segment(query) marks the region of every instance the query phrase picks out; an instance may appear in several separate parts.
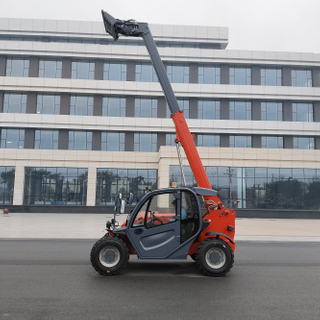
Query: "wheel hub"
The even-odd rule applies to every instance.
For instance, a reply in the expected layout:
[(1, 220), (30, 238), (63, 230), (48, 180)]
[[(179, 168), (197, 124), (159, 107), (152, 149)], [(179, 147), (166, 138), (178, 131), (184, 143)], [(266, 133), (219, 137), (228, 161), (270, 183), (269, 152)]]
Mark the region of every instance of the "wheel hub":
[(211, 248), (206, 254), (205, 258), (207, 263), (210, 268), (214, 269), (218, 269), (222, 267), (226, 262), (226, 255), (224, 251), (218, 248)]
[(100, 263), (104, 266), (110, 268), (115, 266), (119, 263), (120, 259), (120, 253), (118, 249), (114, 247), (112, 247), (108, 246), (110, 247), (105, 247), (100, 251), (99, 256)]

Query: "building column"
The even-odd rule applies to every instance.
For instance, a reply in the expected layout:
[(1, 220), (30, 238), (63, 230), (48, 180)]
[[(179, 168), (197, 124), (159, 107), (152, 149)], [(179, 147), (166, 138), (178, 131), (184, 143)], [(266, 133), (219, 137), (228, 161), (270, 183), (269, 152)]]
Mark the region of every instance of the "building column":
[(221, 99), (220, 115), (220, 119), (225, 120), (229, 120), (229, 99)]
[(29, 63), (29, 77), (38, 77), (39, 71), (39, 58), (35, 57), (31, 57)]
[(252, 85), (261, 85), (261, 70), (260, 66), (252, 66), (251, 73), (252, 81)]
[(136, 65), (134, 61), (128, 61), (127, 64), (127, 75), (126, 80), (129, 81), (135, 81), (135, 69)]
[(103, 80), (103, 72), (104, 64), (102, 60), (98, 60), (96, 61), (95, 62), (95, 66), (94, 79), (97, 80)]
[(21, 164), (16, 164), (15, 169), (14, 189), (13, 201), (13, 205), (23, 205), (24, 186), (24, 182), (25, 176), (24, 169), (25, 167)]
[(221, 84), (229, 84), (229, 65), (221, 65)]
[(198, 65), (196, 64), (190, 64), (190, 68), (189, 81), (191, 83), (198, 83)]
[(97, 170), (96, 166), (89, 166), (88, 171), (87, 193), (87, 206), (95, 206), (96, 202), (96, 170)]
[(292, 103), (289, 101), (284, 101), (283, 104), (283, 121), (292, 121)]
[(261, 101), (259, 100), (253, 100), (252, 103), (252, 119), (253, 121), (255, 120), (259, 120), (257, 121), (261, 120)]
[(0, 56), (0, 76), (5, 76), (6, 72), (6, 57), (4, 56)]
[[(319, 101), (315, 101), (313, 105), (314, 105), (314, 122), (320, 122), (320, 103)], [(1, 101), (1, 96), (0, 99)]]
[(291, 68), (289, 67), (283, 67), (282, 72), (282, 85), (285, 86), (290, 86), (292, 85), (291, 72)]
[(320, 87), (320, 68), (316, 67), (315, 66), (312, 70), (313, 83), (313, 87)]

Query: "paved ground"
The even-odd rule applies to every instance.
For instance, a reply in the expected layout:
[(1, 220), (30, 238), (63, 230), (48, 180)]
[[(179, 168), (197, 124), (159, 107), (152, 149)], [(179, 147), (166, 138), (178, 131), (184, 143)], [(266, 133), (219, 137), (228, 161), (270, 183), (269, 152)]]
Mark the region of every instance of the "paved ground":
[[(113, 215), (95, 214), (49, 214), (45, 213), (41, 214), (25, 213), (0, 214), (0, 239), (35, 239), (39, 238), (46, 239), (97, 239), (104, 235), (106, 221), (111, 219)], [(291, 241), (320, 242), (320, 220), (277, 219), (250, 219), (240, 218), (236, 220), (236, 240), (259, 241)], [(122, 215), (119, 220), (124, 219), (126, 215)]]

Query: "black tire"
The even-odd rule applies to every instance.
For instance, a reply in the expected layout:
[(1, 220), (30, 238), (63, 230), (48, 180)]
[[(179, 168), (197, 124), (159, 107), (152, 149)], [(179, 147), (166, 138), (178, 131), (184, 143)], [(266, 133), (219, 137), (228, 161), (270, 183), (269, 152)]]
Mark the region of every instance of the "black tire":
[(208, 276), (219, 277), (223, 276), (230, 271), (233, 265), (234, 261), (234, 255), (232, 250), (228, 244), (224, 241), (220, 239), (215, 238), (211, 238), (203, 241), (199, 246), (196, 252), (196, 256), (195, 257), (197, 265), (204, 274)]
[(120, 238), (107, 235), (97, 241), (93, 247), (91, 251), (91, 261), (92, 265), (97, 272), (105, 276), (116, 275), (127, 266), (129, 258), (129, 253), (128, 248), (125, 242)]

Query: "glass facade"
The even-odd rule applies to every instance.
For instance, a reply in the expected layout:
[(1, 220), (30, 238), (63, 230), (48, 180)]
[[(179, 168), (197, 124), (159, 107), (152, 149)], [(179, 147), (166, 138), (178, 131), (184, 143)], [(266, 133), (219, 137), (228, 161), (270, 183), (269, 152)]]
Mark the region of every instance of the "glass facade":
[(23, 203), (26, 205), (86, 205), (87, 197), (87, 189), (88, 171), (86, 168), (82, 168), (36, 167), (25, 167), (24, 199)]
[(230, 121), (231, 120), (251, 120), (251, 102), (247, 101), (230, 101), (229, 106)]
[(25, 129), (1, 129), (1, 148), (20, 149), (24, 148)]
[(233, 135), (229, 136), (229, 146), (233, 148), (235, 147), (244, 148), (251, 148), (252, 146), (252, 137), (250, 136), (238, 135), (236, 136)]
[(102, 102), (102, 116), (115, 117), (124, 117), (126, 113), (126, 100), (125, 98), (115, 97), (103, 97)]
[(72, 61), (71, 68), (71, 78), (74, 79), (94, 79), (95, 67), (95, 63), (92, 61)]
[(292, 71), (291, 69), (291, 74), (292, 86), (299, 87), (312, 87), (312, 71), (307, 69), (293, 69)]
[(230, 67), (229, 72), (229, 83), (233, 85), (251, 85), (251, 68), (247, 67)]
[(198, 100), (198, 118), (201, 119), (220, 119), (220, 101), (218, 100)]
[(296, 149), (313, 149), (315, 148), (315, 144), (314, 139), (313, 137), (293, 137), (293, 148)]
[(261, 85), (266, 86), (281, 86), (282, 84), (282, 70), (279, 68), (261, 68)]
[(7, 58), (6, 65), (6, 76), (19, 77), (28, 77), (29, 73), (29, 59), (13, 58)]
[(125, 133), (117, 132), (102, 132), (101, 135), (101, 150), (104, 151), (124, 151), (125, 149)]
[(283, 119), (283, 110), (282, 103), (278, 102), (262, 102), (261, 105), (261, 120), (266, 121), (282, 121)]
[(0, 166), (0, 204), (6, 204), (10, 205), (13, 204), (14, 185), (15, 173), (15, 168), (13, 167)]
[(57, 130), (35, 130), (35, 135), (34, 148), (37, 149), (58, 149), (58, 143), (59, 131)]
[(261, 139), (261, 144), (262, 148), (283, 148), (284, 144), (283, 139), (283, 137), (273, 136), (262, 136)]
[(198, 82), (201, 84), (220, 84), (221, 82), (221, 70), (220, 66), (212, 66), (202, 65), (204, 66), (199, 66), (198, 71)]
[(92, 132), (82, 131), (69, 131), (68, 148), (70, 150), (92, 150)]
[(39, 62), (39, 77), (44, 78), (61, 78), (62, 70), (62, 61), (60, 60), (45, 60), (41, 59)]
[(157, 189), (157, 170), (151, 169), (120, 169), (116, 168), (110, 169), (99, 168), (97, 171), (96, 198), (96, 205), (114, 205), (117, 194), (121, 193), (124, 199), (128, 196), (131, 191), (134, 195), (134, 204), (143, 195), (150, 190), (154, 190)]
[(119, 63), (113, 62), (105, 62), (104, 65), (103, 76), (103, 80), (107, 80), (124, 81), (126, 80), (127, 68), (127, 67), (126, 63), (118, 62)]
[(167, 66), (167, 74), (170, 82), (173, 83), (189, 83), (189, 77), (190, 69), (189, 65), (171, 65), (171, 64)]
[(157, 150), (157, 134), (155, 133), (134, 133), (134, 151), (143, 152), (156, 152)]
[(208, 147), (219, 147), (220, 145), (220, 135), (213, 135), (208, 134), (204, 135), (197, 135), (197, 146)]
[(91, 116), (93, 115), (93, 105), (94, 101), (93, 96), (71, 96), (70, 103), (70, 115), (74, 115)]
[(293, 121), (309, 122), (313, 122), (313, 104), (311, 103), (293, 103), (292, 106), (293, 117), (292, 118)]
[(61, 98), (60, 100), (60, 95), (48, 95), (38, 94), (37, 96), (37, 100), (36, 113), (39, 114), (54, 114), (58, 115), (60, 112), (60, 104)]
[(3, 113), (26, 113), (27, 95), (28, 94), (12, 93), (4, 93), (3, 104)]
[(148, 64), (144, 63), (146, 64), (136, 64), (135, 76), (135, 80), (141, 82), (158, 82), (158, 78), (155, 72), (154, 68), (152, 64)]
[(142, 118), (156, 118), (157, 116), (158, 101), (154, 98), (136, 98), (135, 101), (135, 117)]
[[(204, 167), (213, 189), (218, 191), (219, 198), (226, 204), (232, 199), (240, 200), (237, 208), (254, 209), (293, 209), (316, 210), (320, 210), (320, 200), (319, 196), (320, 190), (320, 169), (289, 168), (231, 167), (211, 167)], [(170, 166), (170, 187), (174, 181), (177, 185), (181, 185), (181, 172), (179, 166)], [(184, 168), (188, 187), (196, 184), (189, 166)]]

